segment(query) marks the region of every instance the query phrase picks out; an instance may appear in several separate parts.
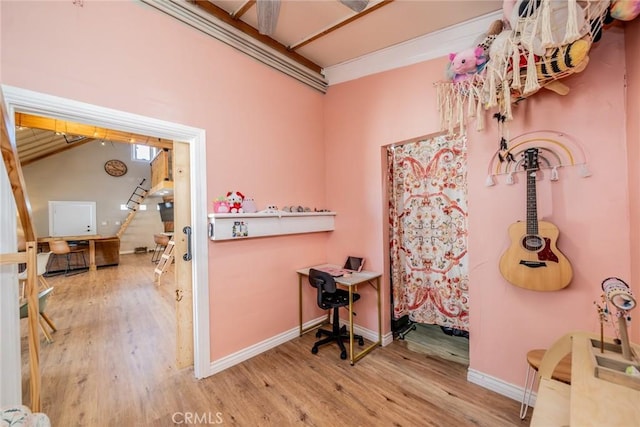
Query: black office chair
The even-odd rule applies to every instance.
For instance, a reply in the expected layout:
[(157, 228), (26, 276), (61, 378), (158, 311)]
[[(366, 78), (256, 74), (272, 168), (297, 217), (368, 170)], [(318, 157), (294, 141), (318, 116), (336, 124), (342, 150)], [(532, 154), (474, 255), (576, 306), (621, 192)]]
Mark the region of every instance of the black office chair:
[[(312, 286), (317, 289), (317, 303), (319, 307), (325, 310), (333, 309), (332, 331), (320, 329), (316, 332), (316, 337), (320, 338), (325, 334), (327, 337), (316, 342), (311, 351), (315, 355), (318, 351), (318, 347), (325, 344), (333, 342), (337, 342), (341, 350), (340, 356), (343, 360), (347, 358), (347, 352), (343, 341), (349, 341), (349, 333), (345, 325), (340, 328), (339, 317), (339, 308), (348, 306), (349, 302), (349, 292), (342, 289), (337, 289), (335, 280), (329, 273), (311, 268), (309, 271), (309, 281)], [(354, 334), (354, 340), (357, 339), (360, 346), (364, 345), (363, 336)], [(359, 294), (353, 292), (352, 297), (354, 303), (360, 298)]]

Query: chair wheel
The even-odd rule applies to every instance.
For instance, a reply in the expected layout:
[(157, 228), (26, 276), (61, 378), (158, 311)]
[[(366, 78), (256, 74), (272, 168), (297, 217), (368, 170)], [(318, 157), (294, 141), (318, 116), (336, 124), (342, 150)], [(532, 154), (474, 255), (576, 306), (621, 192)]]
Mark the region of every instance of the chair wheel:
[(317, 354), (318, 352), (318, 348), (314, 346), (311, 350), (312, 355), (313, 354)]
[(362, 346), (364, 345), (364, 341), (363, 338), (360, 338), (358, 342), (359, 345)]
[(347, 359), (347, 353), (346, 351), (342, 351), (340, 355), (340, 358), (343, 360)]

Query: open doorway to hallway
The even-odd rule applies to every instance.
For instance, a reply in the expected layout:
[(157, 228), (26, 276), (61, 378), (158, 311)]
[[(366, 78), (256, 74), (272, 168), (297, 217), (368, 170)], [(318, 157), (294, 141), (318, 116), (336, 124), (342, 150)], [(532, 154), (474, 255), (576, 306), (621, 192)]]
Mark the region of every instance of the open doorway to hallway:
[[(192, 232), (192, 260), (188, 268), (193, 274), (193, 284), (182, 290), (182, 302), (186, 309), (193, 310), (189, 326), (190, 334), (184, 334), (182, 348), (191, 347), (195, 376), (201, 378), (210, 375), (209, 337), (208, 286), (206, 263), (207, 255), (206, 212), (206, 195), (205, 136), (203, 130), (88, 104), (11, 87), (3, 86), (2, 89), (8, 111), (12, 115), (17, 112), (41, 115), (81, 123), (93, 123), (97, 126), (116, 129), (178, 141), (185, 141), (187, 164), (182, 163), (178, 166), (190, 189), (186, 205), (189, 212), (187, 216)], [(180, 254), (186, 251), (187, 238), (180, 238)]]

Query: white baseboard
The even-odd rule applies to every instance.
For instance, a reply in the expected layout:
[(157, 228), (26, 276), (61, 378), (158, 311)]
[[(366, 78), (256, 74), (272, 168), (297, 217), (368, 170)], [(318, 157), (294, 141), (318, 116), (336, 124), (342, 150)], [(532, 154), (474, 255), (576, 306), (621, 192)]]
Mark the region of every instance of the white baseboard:
[[(354, 333), (361, 335), (366, 339), (374, 342), (378, 340), (378, 332), (365, 328), (361, 327), (357, 325), (354, 325)], [(382, 336), (382, 346), (385, 346), (389, 344), (393, 341), (393, 335), (390, 331), (389, 333)], [(342, 324), (348, 324), (342, 321), (341, 321)]]
[[(255, 356), (289, 341), (295, 338), (299, 337), (299, 328), (296, 327), (251, 346), (212, 362), (207, 376), (213, 375), (224, 370), (249, 359)], [(361, 335), (366, 339), (372, 341), (377, 341), (378, 337), (378, 332), (355, 325), (353, 333)], [(307, 322), (302, 326), (305, 328), (325, 320), (327, 316), (320, 317)], [(392, 333), (383, 335), (382, 344), (383, 346), (387, 345), (393, 341)]]
[[(522, 402), (524, 394), (524, 388), (511, 384), (492, 376), (483, 373), (473, 369), (468, 369), (467, 378), (469, 382), (473, 383), (519, 402)], [(536, 400), (536, 393), (533, 391), (530, 401), (530, 406), (534, 408)]]

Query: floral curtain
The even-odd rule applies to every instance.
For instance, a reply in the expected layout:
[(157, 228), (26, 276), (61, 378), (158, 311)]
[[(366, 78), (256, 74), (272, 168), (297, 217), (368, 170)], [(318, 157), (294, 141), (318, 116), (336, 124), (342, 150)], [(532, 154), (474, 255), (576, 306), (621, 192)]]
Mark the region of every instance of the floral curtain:
[(391, 272), (394, 318), (399, 318), (407, 314), (415, 322), (438, 325), (468, 332), (467, 182), (466, 140), (460, 137), (445, 135), (389, 148), (388, 153), (389, 176), (390, 240)]

